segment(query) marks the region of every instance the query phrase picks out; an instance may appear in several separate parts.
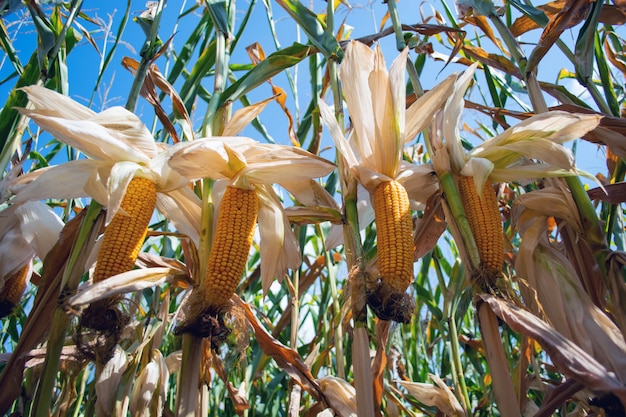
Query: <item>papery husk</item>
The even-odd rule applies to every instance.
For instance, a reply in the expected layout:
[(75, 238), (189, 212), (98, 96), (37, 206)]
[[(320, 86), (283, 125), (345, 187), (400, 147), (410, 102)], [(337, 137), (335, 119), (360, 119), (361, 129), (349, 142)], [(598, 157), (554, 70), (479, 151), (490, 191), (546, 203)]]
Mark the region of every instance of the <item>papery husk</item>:
[(122, 381), (123, 375), (128, 365), (127, 356), (123, 349), (116, 345), (112, 358), (105, 364), (100, 373), (95, 385), (96, 397), (97, 397), (96, 404), (97, 413), (98, 417), (105, 416), (111, 416), (116, 415), (115, 405), (116, 401), (117, 393)]
[(364, 327), (358, 327), (354, 329), (354, 339), (352, 353), (353, 357), (354, 379), (356, 386), (356, 390), (358, 413), (359, 417), (374, 417), (373, 386), (373, 380), (371, 372), (371, 362), (368, 332)]
[(168, 388), (168, 381), (169, 375), (166, 362), (159, 350), (153, 350), (151, 360), (139, 373), (135, 381), (131, 394), (129, 405), (129, 409), (133, 417), (161, 417), (166, 399), (166, 395)]
[(413, 397), (422, 403), (428, 406), (434, 406), (442, 413), (446, 416), (457, 417), (465, 417), (466, 413), (450, 389), (440, 377), (429, 373), (429, 377), (434, 381), (436, 385), (426, 383), (422, 383), (398, 380), (394, 382), (401, 384)]
[(339, 417), (356, 417), (357, 415), (356, 391), (354, 387), (344, 380), (333, 376), (327, 376), (317, 380), (325, 396), (326, 401)]
[(537, 340), (549, 356), (555, 367), (568, 377), (582, 384), (592, 391), (601, 392), (611, 392), (624, 404), (626, 404), (626, 388), (616, 375), (573, 342), (561, 334), (553, 327), (529, 311), (502, 299), (488, 294), (480, 294), (479, 307), (487, 307), (492, 311), (513, 330)]
[[(520, 196), (513, 208), (513, 218), (519, 230), (522, 240), (516, 262), (517, 275), (523, 280), (520, 290), (527, 306), (539, 317), (544, 317), (564, 336), (575, 343), (608, 369), (614, 372), (620, 381), (626, 382), (626, 343), (620, 330), (610, 318), (592, 302), (588, 294), (584, 289), (574, 267), (568, 258), (552, 243), (548, 240), (547, 217), (555, 214), (567, 220), (569, 225), (576, 227), (581, 224), (577, 217), (573, 201), (569, 204), (562, 204), (568, 202), (567, 193), (554, 189), (545, 189)], [(536, 204), (538, 196), (547, 195), (546, 204)], [(558, 205), (549, 203), (555, 195), (560, 196)], [(563, 212), (569, 207), (569, 212)]]

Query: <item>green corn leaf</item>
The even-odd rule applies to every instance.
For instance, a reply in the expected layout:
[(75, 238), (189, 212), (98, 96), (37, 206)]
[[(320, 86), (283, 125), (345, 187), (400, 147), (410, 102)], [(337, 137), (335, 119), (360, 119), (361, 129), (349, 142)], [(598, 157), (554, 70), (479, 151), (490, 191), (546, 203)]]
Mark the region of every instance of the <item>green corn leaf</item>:
[(579, 33), (575, 47), (575, 59), (576, 75), (580, 83), (587, 86), (590, 81), (593, 73), (593, 63), (595, 44), (596, 30), (600, 11), (602, 4), (595, 2), (592, 6), (591, 14), (585, 22)]
[(0, 113), (0, 147), (2, 150), (2, 161), (7, 161), (11, 156), (7, 154), (14, 144), (8, 142), (9, 139), (13, 137), (13, 133), (15, 125), (19, 117), (16, 107), (24, 107), (27, 103), (27, 99), (26, 94), (18, 89), (22, 87), (34, 84), (38, 81), (40, 74), (37, 52), (34, 52), (14, 88), (11, 92)]
[(236, 101), (243, 95), (265, 82), (282, 71), (295, 65), (310, 55), (317, 52), (309, 46), (296, 43), (289, 47), (285, 48), (270, 55), (263, 61), (224, 91), (222, 95), (222, 103), (229, 101)]
[(13, 45), (9, 36), (4, 22), (0, 20), (0, 45), (9, 59), (18, 74), (21, 75), (23, 71), (23, 67), (20, 61), (16, 51), (13, 46)]
[(343, 56), (343, 52), (337, 41), (332, 34), (327, 32), (323, 24), (318, 20), (316, 15), (298, 0), (277, 0), (277, 3), (287, 11), (301, 27), (307, 35), (312, 44), (328, 59), (336, 59), (340, 61)]
[(222, 0), (207, 0), (207, 9), (215, 26), (217, 30), (225, 34), (229, 34), (230, 32), (228, 21), (229, 21), (226, 7), (226, 3)]
[(522, 13), (527, 16), (542, 27), (544, 27), (549, 21), (548, 17), (546, 16), (544, 12), (538, 9), (527, 4), (522, 3), (517, 0), (510, 0), (509, 3), (516, 8)]

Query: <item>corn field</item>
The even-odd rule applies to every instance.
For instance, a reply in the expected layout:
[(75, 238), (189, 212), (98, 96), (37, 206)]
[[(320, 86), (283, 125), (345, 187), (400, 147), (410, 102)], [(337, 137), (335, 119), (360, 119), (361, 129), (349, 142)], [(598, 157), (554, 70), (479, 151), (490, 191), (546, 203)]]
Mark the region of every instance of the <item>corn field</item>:
[(558, 0), (543, 5), (521, 0), (400, 1), (202, 0), (114, 2), (22, 0), (0, 2), (0, 86), (4, 101), (0, 115), (0, 316), (0, 413), (12, 416), (525, 416), (626, 416), (626, 264), (624, 216), (626, 161), (625, 83), (626, 75), (626, 3)]

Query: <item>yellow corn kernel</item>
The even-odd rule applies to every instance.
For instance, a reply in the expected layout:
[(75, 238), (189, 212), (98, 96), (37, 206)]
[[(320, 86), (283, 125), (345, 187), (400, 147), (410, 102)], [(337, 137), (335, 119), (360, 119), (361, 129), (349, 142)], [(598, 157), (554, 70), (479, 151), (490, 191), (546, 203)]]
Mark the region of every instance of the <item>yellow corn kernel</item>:
[(401, 184), (395, 181), (390, 181), (379, 184), (374, 193), (374, 205), (377, 235), (378, 259), (378, 267), (382, 282), (399, 292), (404, 293), (413, 279), (414, 248), (413, 235), (413, 226), (408, 197), (406, 190)]
[(27, 279), (30, 265), (26, 264), (12, 275), (5, 280), (4, 285), (0, 291), (0, 318), (4, 317), (11, 314), (16, 305), (20, 302), (27, 285)]
[(258, 211), (258, 197), (255, 190), (244, 189), (228, 186), (221, 202), (213, 243), (209, 257), (204, 287), (204, 299), (208, 307), (219, 309), (228, 304), (230, 299), (237, 287), (244, 272), (254, 234)]
[(134, 178), (129, 184), (119, 210), (105, 230), (102, 245), (98, 253), (97, 262), (93, 278), (94, 282), (99, 282), (112, 276), (132, 270), (135, 262), (143, 244), (156, 203), (156, 185), (153, 181), (142, 178)]
[(488, 182), (483, 188), (482, 195), (483, 196), (479, 197), (475, 186), (473, 177), (467, 176), (462, 176), (459, 180), (459, 192), (472, 233), (476, 242), (482, 266), (492, 273), (498, 273), (502, 270), (502, 266), (504, 255), (504, 239), (501, 218), (495, 193)]

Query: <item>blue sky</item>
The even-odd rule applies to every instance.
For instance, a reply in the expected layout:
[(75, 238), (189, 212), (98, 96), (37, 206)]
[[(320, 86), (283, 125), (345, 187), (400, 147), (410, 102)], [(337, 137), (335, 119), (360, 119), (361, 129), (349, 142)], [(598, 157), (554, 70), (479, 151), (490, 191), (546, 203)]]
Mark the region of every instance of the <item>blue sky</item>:
[[(92, 36), (99, 51), (84, 39), (68, 57), (70, 86), (69, 94), (82, 104), (88, 104), (102, 59), (101, 52), (108, 52), (125, 10), (126, 2), (119, 1), (101, 2), (86, 0), (82, 9), (84, 13), (101, 21), (101, 25), (95, 25), (83, 19), (77, 20)], [(130, 21), (122, 36), (122, 41), (102, 80), (91, 107), (97, 110), (114, 105), (124, 105), (133, 79), (131, 74), (120, 65), (124, 55), (139, 60), (139, 53), (145, 37), (138, 24)], [(376, 33), (388, 7), (379, 1), (351, 2), (351, 10), (340, 4), (336, 16), (337, 25), (345, 20), (353, 29), (351, 37), (355, 38)], [(259, 42), (267, 54), (277, 50), (269, 28), (267, 10), (262, 0), (258, 0), (254, 6), (252, 18), (231, 59), (231, 64), (250, 64), (245, 47), (255, 42)], [(191, 0), (169, 0), (167, 4), (159, 33), (163, 39), (175, 32), (171, 47), (175, 51), (179, 51), (198, 21), (198, 11), (177, 20), (180, 13), (196, 3)], [(4, 19), (9, 31), (14, 38), (14, 44), (23, 63), (27, 61), (37, 42), (35, 31), (27, 16), (28, 11), (24, 8)], [(306, 36), (276, 2), (269, 2), (278, 39), (281, 48), (296, 42), (306, 43)], [(288, 93), (288, 105), (293, 115), (303, 110), (310, 100), (308, 63), (304, 63), (289, 71), (297, 82), (299, 102), (295, 102), (292, 95)], [(277, 104), (271, 103), (261, 116), (261, 120), (278, 143), (289, 143), (286, 130), (287, 120)], [(404, 0), (397, 3), (403, 23), (423, 22), (422, 14), (431, 17), (435, 6), (443, 13), (440, 3), (433, 5)], [(602, 153), (598, 153), (595, 146), (580, 143), (578, 158), (579, 165), (592, 173), (605, 170)], [(451, 72), (464, 70), (461, 66), (452, 64), (445, 68), (443, 63), (429, 60), (422, 82), (425, 88), (430, 88)], [(555, 48), (540, 65), (539, 73), (542, 81), (555, 82), (558, 71), (566, 64), (560, 51)], [(153, 125), (154, 113), (150, 105), (140, 98), (136, 111), (149, 127)], [(380, 42), (390, 64), (397, 53), (393, 36), (389, 36)], [(268, 98), (272, 93), (268, 83), (249, 93), (252, 102)], [(131, 17), (138, 16), (145, 7), (144, 0), (131, 0)], [(317, 13), (323, 13), (327, 2), (315, 0), (304, 3)], [(0, 80), (5, 78), (14, 70), (8, 61), (0, 61)], [(0, 97), (6, 97), (15, 82), (14, 78), (0, 85)], [(274, 83), (289, 92), (289, 84), (285, 74), (274, 77)], [(156, 62), (162, 72), (166, 74), (173, 63), (165, 57)], [(240, 0), (237, 4), (237, 19), (241, 19), (250, 2)], [(562, 39), (572, 45), (578, 30), (564, 32)], [(203, 108), (199, 108), (192, 116), (194, 122), (199, 123), (203, 116)], [(536, 30), (524, 36), (524, 40), (536, 40), (541, 32)], [(259, 140), (260, 136), (252, 127), (243, 132)], [(212, 78), (206, 77), (202, 85), (212, 91)], [(572, 90), (578, 89), (576, 81), (563, 81)], [(489, 41), (483, 39), (482, 47), (495, 51)], [(468, 38), (476, 36), (469, 26)], [(478, 118), (476, 114), (468, 113), (468, 118)], [(527, 47), (528, 54), (533, 47), (530, 43)]]

